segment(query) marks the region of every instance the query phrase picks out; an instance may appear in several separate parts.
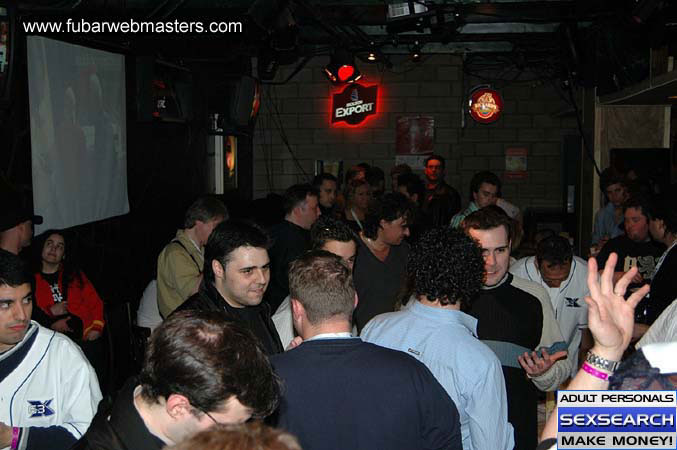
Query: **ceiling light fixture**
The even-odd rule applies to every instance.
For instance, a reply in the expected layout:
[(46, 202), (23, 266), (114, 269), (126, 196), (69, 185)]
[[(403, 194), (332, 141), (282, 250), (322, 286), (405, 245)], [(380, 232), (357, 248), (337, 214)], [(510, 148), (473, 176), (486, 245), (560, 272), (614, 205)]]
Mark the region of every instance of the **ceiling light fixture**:
[(344, 49), (337, 49), (332, 55), (329, 64), (324, 69), (325, 74), (329, 80), (336, 84), (343, 83), (353, 83), (360, 79), (362, 76), (355, 64), (353, 54)]
[(367, 58), (368, 61), (373, 62), (377, 61), (378, 58), (376, 49), (375, 44), (372, 40), (370, 43), (369, 52)]
[(417, 63), (421, 61), (422, 52), (421, 51), (422, 47), (419, 41), (415, 41), (414, 45), (411, 49), (411, 56), (410, 54), (411, 61)]

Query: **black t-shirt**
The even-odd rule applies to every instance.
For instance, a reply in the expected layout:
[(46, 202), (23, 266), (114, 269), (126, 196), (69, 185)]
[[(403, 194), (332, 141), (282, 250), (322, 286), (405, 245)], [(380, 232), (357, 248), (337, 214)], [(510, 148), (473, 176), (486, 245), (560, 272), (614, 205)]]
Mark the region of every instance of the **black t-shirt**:
[(406, 280), (406, 263), (410, 245), (404, 242), (397, 246), (391, 246), (386, 261), (380, 261), (369, 249), (362, 240), (358, 238), (358, 250), (353, 273), (355, 287), (358, 297), (358, 303), (354, 316), (356, 326), (359, 332), (367, 324), (370, 319), (379, 314), (393, 311), (399, 293)]
[(46, 280), (50, 287), (50, 288), (54, 302), (57, 303), (64, 301), (62, 292), (59, 287), (58, 281), (59, 277), (59, 271), (49, 274), (42, 272), (41, 273), (42, 278)]
[(657, 262), (665, 249), (664, 245), (651, 240), (644, 242), (635, 242), (625, 235), (621, 235), (608, 241), (596, 258), (599, 270), (602, 270), (611, 252), (618, 253), (618, 259), (616, 264), (615, 271), (620, 272), (627, 272), (632, 266), (637, 266), (645, 281), (649, 281), (654, 271)]
[(310, 248), (310, 232), (286, 220), (270, 228), (270, 233), (274, 242), (272, 248), (268, 251), (271, 263), (271, 271), (270, 282), (267, 290), (264, 299), (270, 306), (272, 311), (276, 311), (284, 299), (289, 294), (288, 273), (289, 263), (300, 256)]
[(654, 322), (667, 306), (671, 304), (677, 297), (677, 246), (674, 246), (667, 254), (656, 273), (651, 281), (651, 289), (649, 293), (638, 305), (636, 309), (637, 313), (637, 320), (645, 324), (650, 325)]

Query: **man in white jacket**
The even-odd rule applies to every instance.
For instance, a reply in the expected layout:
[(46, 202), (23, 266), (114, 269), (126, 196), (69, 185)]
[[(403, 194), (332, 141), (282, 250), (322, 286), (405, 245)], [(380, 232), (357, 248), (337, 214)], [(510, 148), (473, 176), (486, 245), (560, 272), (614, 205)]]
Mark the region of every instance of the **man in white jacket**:
[(33, 305), (32, 288), (33, 276), (20, 258), (8, 252), (0, 251), (0, 384), (0, 449), (68, 449), (87, 429), (102, 397), (95, 373), (77, 345), (61, 334), (40, 326), (31, 319)]
[(547, 292), (555, 313), (555, 317), (567, 345), (568, 359), (572, 368), (571, 377), (575, 376), (579, 369), (578, 354), (585, 355), (592, 345), (592, 338), (589, 333), (587, 324), (588, 308), (583, 298), (590, 294), (587, 282), (588, 270), (587, 263), (582, 259), (574, 255), (568, 240), (560, 236), (552, 236), (539, 242), (535, 256), (525, 257), (510, 266), (510, 273), (541, 285)]

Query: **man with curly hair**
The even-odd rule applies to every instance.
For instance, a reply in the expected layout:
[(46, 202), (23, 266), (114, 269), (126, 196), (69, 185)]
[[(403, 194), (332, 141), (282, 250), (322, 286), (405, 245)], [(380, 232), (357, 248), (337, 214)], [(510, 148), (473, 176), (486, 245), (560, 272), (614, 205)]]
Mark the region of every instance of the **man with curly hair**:
[(407, 271), (412, 282), (413, 294), (407, 307), (401, 311), (379, 315), (372, 319), (362, 331), (361, 339), (375, 344), (408, 353), (421, 361), (429, 368), (457, 406), (460, 416), (463, 445), (464, 450), (487, 449), (512, 449), (514, 445), (513, 430), (507, 419), (507, 404), (505, 384), (499, 360), (487, 346), (478, 340), (476, 332), (477, 320), (460, 310), (470, 305), (483, 284), (484, 269), (481, 251), (471, 239), (461, 232), (435, 228), (423, 234), (408, 256)]
[(400, 291), (404, 287), (406, 279), (405, 269), (409, 246), (404, 239), (410, 235), (409, 226), (414, 214), (414, 204), (401, 193), (389, 193), (371, 202), (365, 218), (363, 230), (359, 232), (358, 251), (354, 269), (355, 286), (359, 299), (354, 318), (358, 332), (372, 318), (379, 314), (393, 311)]

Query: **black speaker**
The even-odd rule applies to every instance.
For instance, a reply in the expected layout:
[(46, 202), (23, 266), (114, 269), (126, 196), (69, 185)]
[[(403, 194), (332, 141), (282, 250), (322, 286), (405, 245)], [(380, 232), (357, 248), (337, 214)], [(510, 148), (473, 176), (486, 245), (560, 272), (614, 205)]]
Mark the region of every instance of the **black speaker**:
[(182, 67), (148, 57), (138, 57), (136, 61), (136, 85), (137, 117), (138, 121), (148, 121), (185, 122), (192, 120), (192, 75), (190, 71)]

